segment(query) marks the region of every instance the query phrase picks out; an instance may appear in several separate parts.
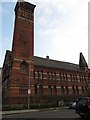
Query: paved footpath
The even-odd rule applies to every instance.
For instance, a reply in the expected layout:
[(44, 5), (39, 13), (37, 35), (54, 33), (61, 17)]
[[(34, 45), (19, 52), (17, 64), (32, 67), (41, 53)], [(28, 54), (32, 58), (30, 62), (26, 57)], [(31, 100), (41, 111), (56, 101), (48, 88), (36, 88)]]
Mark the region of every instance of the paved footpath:
[(7, 111), (0, 111), (0, 115), (4, 115), (15, 114), (23, 113), (32, 112), (45, 111), (55, 110), (67, 108), (67, 107), (60, 108), (56, 107), (58, 108), (51, 108), (39, 109), (31, 109), (19, 110)]
[(26, 109), (24, 110), (19, 110), (7, 111), (2, 111), (1, 114), (4, 115), (11, 114), (24, 113), (29, 112), (40, 111), (36, 109)]

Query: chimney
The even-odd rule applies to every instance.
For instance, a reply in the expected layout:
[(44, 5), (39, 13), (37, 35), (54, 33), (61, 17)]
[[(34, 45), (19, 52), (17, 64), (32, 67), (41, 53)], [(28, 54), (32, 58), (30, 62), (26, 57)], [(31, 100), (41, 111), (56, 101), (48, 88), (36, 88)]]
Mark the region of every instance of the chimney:
[(49, 58), (49, 56), (46, 56), (47, 61)]

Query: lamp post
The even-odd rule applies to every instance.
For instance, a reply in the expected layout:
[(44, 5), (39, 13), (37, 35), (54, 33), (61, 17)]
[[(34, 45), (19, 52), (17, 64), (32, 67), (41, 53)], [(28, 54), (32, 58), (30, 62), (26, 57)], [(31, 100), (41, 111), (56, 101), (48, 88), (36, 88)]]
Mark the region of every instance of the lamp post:
[(28, 86), (28, 109), (30, 109), (30, 66), (29, 68), (29, 73)]
[(30, 89), (28, 89), (28, 109), (30, 109)]

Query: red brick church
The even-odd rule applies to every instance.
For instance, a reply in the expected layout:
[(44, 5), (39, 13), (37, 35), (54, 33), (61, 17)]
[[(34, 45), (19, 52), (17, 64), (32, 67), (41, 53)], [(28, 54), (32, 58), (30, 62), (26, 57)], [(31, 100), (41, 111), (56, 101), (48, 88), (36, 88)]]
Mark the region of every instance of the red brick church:
[(71, 63), (59, 61), (50, 59), (48, 55), (46, 58), (43, 58), (35, 56), (34, 55), (34, 10), (36, 6), (30, 3), (26, 2), (17, 2), (15, 8), (15, 22), (13, 40), (12, 47), (12, 51), (7, 50), (6, 52), (5, 59), (3, 64), (2, 73), (2, 96), (3, 100), (2, 100), (4, 105), (23, 104), (28, 104), (28, 102), (34, 103), (38, 103), (42, 102), (43, 103), (48, 102), (52, 102), (56, 101), (73, 99), (77, 98), (81, 96), (87, 96), (89, 93), (88, 85), (90, 72), (86, 61), (82, 53), (80, 53), (79, 61), (79, 65)]

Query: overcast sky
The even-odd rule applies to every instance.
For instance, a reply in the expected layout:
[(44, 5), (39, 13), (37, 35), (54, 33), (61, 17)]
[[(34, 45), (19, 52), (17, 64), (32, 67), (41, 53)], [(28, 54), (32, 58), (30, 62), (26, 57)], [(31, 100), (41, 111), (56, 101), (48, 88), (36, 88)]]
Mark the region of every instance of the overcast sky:
[[(88, 0), (42, 0), (26, 0), (36, 5), (35, 12), (35, 34), (34, 39), (35, 37), (35, 42), (34, 55), (37, 56), (44, 57), (44, 58), (48, 55), (50, 58), (51, 59), (62, 61), (69, 62), (77, 64), (79, 63), (79, 53), (82, 52), (88, 64)], [(11, 2), (8, 0), (10, 2), (5, 2), (6, 0), (2, 0), (2, 10), (0, 5), (0, 17), (2, 12), (2, 22), (0, 23), (2, 26), (2, 58), (0, 58), (0, 66), (2, 67), (3, 62), (5, 54), (5, 52), (7, 49), (11, 50), (13, 36), (14, 24), (14, 20), (15, 18), (14, 13), (15, 1), (16, 0), (10, 0), (14, 2)], [(1, 49), (1, 45), (0, 47)]]

